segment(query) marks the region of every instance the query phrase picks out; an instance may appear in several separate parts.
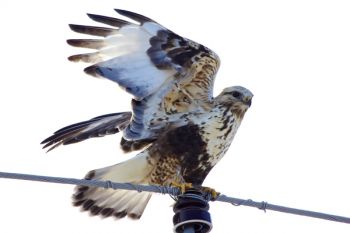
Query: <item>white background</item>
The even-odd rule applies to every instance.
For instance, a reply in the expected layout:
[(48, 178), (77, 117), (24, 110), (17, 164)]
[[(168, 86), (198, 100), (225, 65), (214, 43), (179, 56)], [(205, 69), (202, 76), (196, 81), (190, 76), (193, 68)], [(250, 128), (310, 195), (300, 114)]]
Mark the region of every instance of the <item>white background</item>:
[[(130, 97), (124, 93), (112, 82), (89, 77), (82, 72), (84, 65), (69, 63), (65, 57), (79, 50), (66, 46), (66, 39), (85, 35), (76, 35), (69, 31), (67, 23), (90, 24), (97, 25), (85, 16), (86, 12), (116, 16), (113, 8), (127, 9), (149, 16), (179, 34), (206, 45), (218, 53), (222, 61), (215, 88), (216, 95), (226, 86), (241, 85), (250, 89), (255, 95), (253, 103), (228, 153), (207, 178), (205, 184), (227, 195), (341, 215), (350, 216), (349, 160), (350, 104), (349, 80), (350, 76), (350, 5), (348, 1), (297, 0), (291, 1), (182, 1), (116, 1), (43, 1), (35, 0), (27, 1), (1, 0), (0, 6), (1, 50), (0, 118), (1, 122), (0, 171), (15, 172), (81, 178), (89, 170), (110, 165), (129, 158), (118, 149), (119, 135), (111, 136), (60, 148), (46, 155), (38, 143), (60, 127), (106, 113), (128, 110)], [(172, 200), (167, 196), (157, 195), (153, 197), (140, 221), (91, 218), (70, 205), (73, 186), (0, 179), (0, 232), (34, 232), (41, 233), (84, 232), (88, 233), (105, 232), (146, 232), (159, 233), (172, 231)], [(346, 233), (350, 231), (350, 225), (268, 211), (267, 213), (253, 208), (233, 206), (221, 203), (211, 203), (211, 212), (214, 225), (213, 233), (224, 232), (248, 233), (253, 232), (327, 232)]]

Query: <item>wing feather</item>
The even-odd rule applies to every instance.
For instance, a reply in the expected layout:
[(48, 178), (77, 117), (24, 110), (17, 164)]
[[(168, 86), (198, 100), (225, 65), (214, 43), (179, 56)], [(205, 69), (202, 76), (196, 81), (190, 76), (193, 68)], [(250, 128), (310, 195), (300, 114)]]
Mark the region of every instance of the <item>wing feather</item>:
[(80, 25), (74, 24), (70, 24), (69, 26), (72, 31), (79, 33), (91, 35), (95, 36), (99, 36), (106, 37), (110, 35), (114, 34), (118, 32), (118, 30), (110, 28), (100, 27), (92, 26)]
[(117, 133), (125, 128), (129, 122), (131, 117), (131, 112), (122, 112), (120, 113), (116, 113), (99, 116), (86, 121), (81, 122), (67, 126), (57, 131), (52, 135), (40, 143), (44, 145), (43, 148), (49, 148), (48, 152), (61, 145), (66, 145), (79, 142), (90, 138), (97, 137), (103, 137), (103, 136)]
[(94, 63), (84, 70), (87, 74), (97, 77), (103, 77), (117, 83), (126, 91), (132, 95), (135, 101), (133, 105), (133, 113), (130, 124), (124, 131), (124, 137), (129, 140), (137, 140), (156, 137), (158, 130), (181, 121), (183, 114), (205, 108), (212, 103), (212, 92), (214, 79), (220, 63), (218, 56), (212, 51), (202, 45), (180, 36), (147, 17), (126, 10), (116, 9), (118, 13), (138, 23), (129, 22), (121, 19), (92, 14), (87, 15), (94, 21), (113, 27), (111, 28), (76, 25), (70, 25), (72, 30), (81, 33), (103, 37), (98, 40), (67, 40), (72, 46), (98, 49), (96, 53), (72, 55), (69, 60)]
[(89, 18), (97, 22), (109, 25), (110, 26), (117, 27), (119, 28), (128, 25), (133, 25), (133, 23), (120, 19), (115, 18), (106, 16), (99, 15), (93, 14), (87, 13), (89, 14), (87, 14)]
[(94, 53), (89, 53), (73, 55), (69, 57), (68, 58), (69, 61), (76, 62), (80, 62), (91, 63), (98, 62), (102, 60), (101, 53), (99, 52), (92, 52)]
[(72, 46), (77, 47), (85, 48), (94, 49), (98, 50), (105, 47), (106, 45), (105, 41), (100, 39), (71, 39), (67, 40), (67, 43)]
[(138, 14), (134, 12), (129, 11), (121, 9), (115, 9), (115, 11), (121, 15), (122, 15), (138, 22), (142, 24), (144, 24), (146, 22), (156, 22), (151, 19), (142, 15)]

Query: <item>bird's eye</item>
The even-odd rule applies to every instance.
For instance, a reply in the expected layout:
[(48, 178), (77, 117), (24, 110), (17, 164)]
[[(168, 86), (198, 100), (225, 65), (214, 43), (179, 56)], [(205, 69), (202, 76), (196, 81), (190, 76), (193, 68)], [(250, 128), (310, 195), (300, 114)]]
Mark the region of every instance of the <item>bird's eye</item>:
[(233, 91), (232, 94), (233, 97), (238, 98), (241, 96), (241, 93), (237, 92), (238, 91)]

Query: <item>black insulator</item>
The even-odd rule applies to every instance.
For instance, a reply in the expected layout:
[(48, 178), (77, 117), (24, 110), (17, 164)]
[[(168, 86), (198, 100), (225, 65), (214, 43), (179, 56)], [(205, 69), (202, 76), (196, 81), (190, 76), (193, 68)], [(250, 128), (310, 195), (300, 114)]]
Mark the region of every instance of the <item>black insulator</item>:
[(203, 193), (197, 190), (189, 190), (178, 197), (178, 199), (173, 209), (175, 214), (173, 218), (174, 230), (175, 233), (208, 233), (212, 228), (210, 213), (208, 213), (209, 207), (208, 201), (204, 197)]

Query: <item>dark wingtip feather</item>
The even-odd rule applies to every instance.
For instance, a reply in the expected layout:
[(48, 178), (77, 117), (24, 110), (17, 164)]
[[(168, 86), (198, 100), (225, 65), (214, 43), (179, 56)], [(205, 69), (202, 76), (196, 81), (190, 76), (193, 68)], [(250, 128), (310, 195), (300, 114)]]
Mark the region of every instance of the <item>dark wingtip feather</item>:
[(99, 15), (87, 13), (88, 17), (93, 20), (97, 22), (106, 24), (110, 26), (117, 27), (119, 28), (125, 26), (125, 25), (129, 25), (133, 24), (133, 23), (123, 20), (111, 17)]
[[(40, 144), (45, 144), (51, 140), (51, 139), (54, 135), (51, 136), (43, 140)], [(43, 147), (43, 149), (44, 149), (44, 148)]]
[(82, 55), (71, 55), (73, 56), (69, 56), (67, 59), (72, 62), (79, 62), (81, 58), (79, 57)]
[(100, 49), (104, 47), (105, 46), (105, 42), (104, 40), (94, 39), (68, 39), (66, 43), (74, 47), (88, 48), (91, 49)]
[(125, 115), (125, 117), (130, 118), (132, 114), (130, 113), (132, 112), (120, 112), (116, 113), (113, 113), (101, 115), (93, 118), (90, 120), (98, 120), (108, 117), (114, 116)]
[(54, 132), (54, 134), (62, 134), (83, 128), (87, 126), (91, 123), (95, 121), (95, 120), (92, 119), (92, 120), (85, 121), (69, 125), (62, 128)]
[(97, 137), (102, 137), (108, 135), (117, 133), (120, 131), (119, 127), (122, 127), (129, 122), (131, 116), (131, 112), (122, 112), (118, 113), (112, 113), (99, 116), (93, 118), (89, 120), (69, 125), (60, 129), (55, 132), (49, 137), (43, 140), (40, 144), (44, 144), (43, 149), (50, 147), (47, 152), (52, 150), (61, 145), (66, 145), (83, 141), (90, 138)]
[[(59, 143), (63, 138), (73, 134), (83, 128), (90, 124), (92, 122), (97, 121), (93, 119), (89, 121), (80, 122), (62, 128), (58, 130), (51, 136), (43, 140), (40, 144), (45, 144), (42, 148), (44, 149), (52, 145), (54, 145), (54, 146), (50, 148), (47, 152), (48, 152), (52, 150), (61, 144)], [(77, 142), (77, 140), (76, 140), (73, 142), (71, 143)], [(74, 138), (70, 140), (73, 141)], [(55, 145), (53, 144), (57, 143), (57, 145)]]
[(101, 27), (90, 26), (73, 24), (69, 24), (70, 29), (75, 32), (85, 34), (96, 36), (100, 36), (105, 37), (116, 33), (117, 31), (116, 29)]
[(151, 19), (142, 15), (138, 14), (134, 12), (129, 11), (120, 9), (114, 9), (118, 14), (119, 12), (119, 14), (134, 20), (141, 23), (142, 24), (146, 22), (153, 22), (155, 21)]
[(67, 126), (57, 131), (52, 135), (41, 142), (41, 144), (46, 144), (41, 148), (44, 149), (50, 147), (48, 151), (46, 152), (48, 152), (54, 149), (63, 143), (65, 138), (68, 138), (73, 136), (80, 130), (86, 126), (88, 122), (80, 122), (82, 123), (78, 123), (71, 125)]
[(86, 67), (84, 70), (85, 73), (94, 77), (100, 77), (101, 75), (100, 73), (97, 65), (91, 65), (93, 66)]
[(42, 144), (46, 144), (43, 146), (43, 150), (44, 149), (60, 141), (60, 137), (64, 136), (66, 135), (60, 134), (61, 135), (55, 134), (53, 134), (53, 135), (47, 138), (40, 143)]
[(101, 58), (99, 52), (94, 52), (96, 53), (91, 53), (81, 54), (73, 55), (68, 57), (68, 60), (72, 62), (79, 62), (92, 63), (97, 62), (102, 59)]
[(55, 141), (52, 141), (46, 144), (46, 145), (41, 148), (44, 149), (48, 148), (49, 149), (45, 152), (47, 153), (51, 151), (61, 145), (63, 143)]

